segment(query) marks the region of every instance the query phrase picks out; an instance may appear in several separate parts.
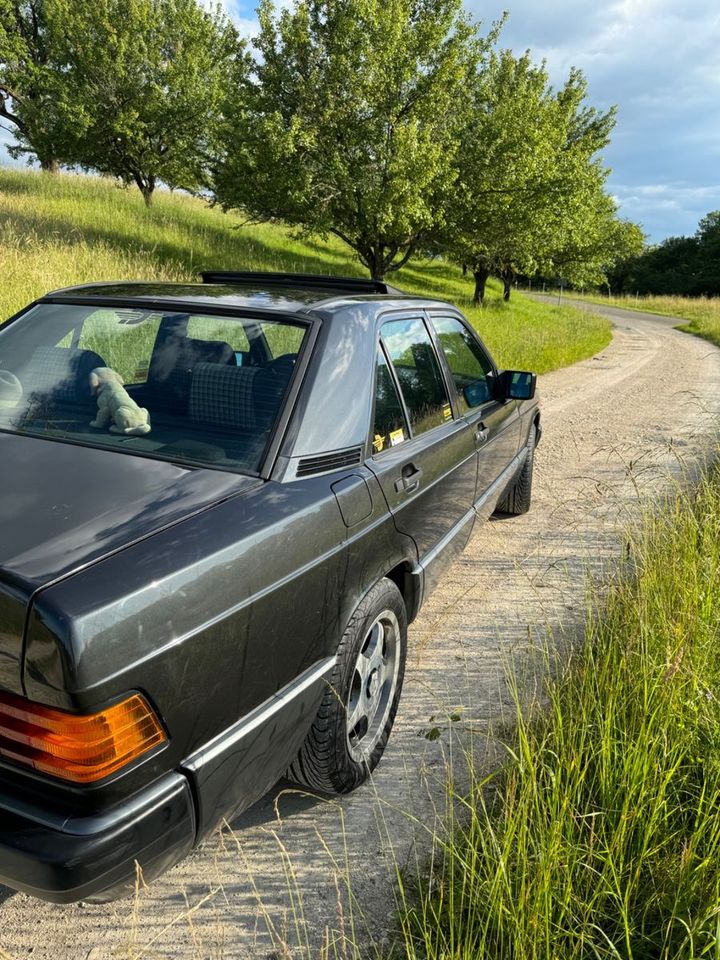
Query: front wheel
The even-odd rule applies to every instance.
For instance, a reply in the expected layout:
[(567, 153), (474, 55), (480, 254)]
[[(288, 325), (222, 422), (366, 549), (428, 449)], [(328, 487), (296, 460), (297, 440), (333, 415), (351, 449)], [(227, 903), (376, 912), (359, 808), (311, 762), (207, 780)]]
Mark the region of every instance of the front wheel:
[(353, 615), (338, 647), (336, 664), (329, 680), (329, 685), (312, 726), (298, 755), (287, 772), (290, 778), (315, 790), (330, 794), (348, 793), (363, 783), (381, 759), (393, 725), (403, 682), (407, 641), (407, 614), (403, 599), (396, 585), (384, 578), (367, 593)]
[(527, 451), (525, 460), (519, 474), (496, 507), (494, 512), (498, 514), (521, 515), (528, 512), (531, 506), (534, 457), (536, 442), (536, 428), (534, 423), (530, 428), (527, 444)]

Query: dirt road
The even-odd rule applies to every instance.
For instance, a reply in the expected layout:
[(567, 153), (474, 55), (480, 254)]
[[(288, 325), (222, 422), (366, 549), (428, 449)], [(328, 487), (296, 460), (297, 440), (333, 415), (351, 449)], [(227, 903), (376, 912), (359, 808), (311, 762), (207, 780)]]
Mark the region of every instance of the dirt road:
[[(410, 863), (429, 845), (423, 831), (441, 808), (451, 728), (471, 727), (481, 732), (510, 705), (503, 674), (510, 658), (548, 635), (548, 628), (576, 629), (583, 612), (586, 568), (595, 573), (620, 551), (622, 522), (639, 514), (641, 500), (656, 493), (710, 450), (720, 422), (720, 352), (704, 341), (674, 331), (669, 319), (606, 308), (616, 325), (613, 343), (597, 357), (542, 378), (544, 435), (537, 456), (533, 510), (523, 518), (491, 522), (477, 533), (467, 552), (411, 629), (411, 648), (402, 703), (394, 735), (373, 783), (336, 805), (292, 794), (280, 795), (275, 813), (275, 791), (139, 896), (137, 903), (55, 907), (0, 888), (0, 946), (14, 958), (197, 957), (235, 958), (289, 956), (281, 942), (320, 944), (326, 926), (365, 941), (370, 934), (380, 940), (393, 911), (393, 862)], [(343, 884), (349, 875), (355, 904), (351, 917)], [(451, 725), (447, 716), (462, 707), (462, 720)], [(265, 916), (274, 924), (276, 944), (268, 937)]]

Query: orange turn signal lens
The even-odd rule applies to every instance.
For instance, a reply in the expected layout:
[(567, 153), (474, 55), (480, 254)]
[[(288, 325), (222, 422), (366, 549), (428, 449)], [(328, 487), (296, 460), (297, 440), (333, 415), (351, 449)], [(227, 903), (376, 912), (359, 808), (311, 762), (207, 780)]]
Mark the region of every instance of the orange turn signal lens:
[(111, 774), (165, 741), (166, 736), (155, 714), (142, 696), (136, 694), (100, 712), (87, 715), (78, 715), (37, 704), (29, 700), (11, 695), (0, 694), (0, 755), (34, 769), (76, 783), (94, 782)]

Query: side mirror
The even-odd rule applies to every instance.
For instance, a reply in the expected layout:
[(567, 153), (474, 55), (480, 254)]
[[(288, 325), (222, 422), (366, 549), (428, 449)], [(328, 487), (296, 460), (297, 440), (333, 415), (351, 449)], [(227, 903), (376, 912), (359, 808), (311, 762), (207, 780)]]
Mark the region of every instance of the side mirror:
[(534, 398), (536, 387), (537, 377), (536, 373), (528, 372), (504, 370), (499, 377), (499, 382), (498, 399), (507, 399), (528, 400)]

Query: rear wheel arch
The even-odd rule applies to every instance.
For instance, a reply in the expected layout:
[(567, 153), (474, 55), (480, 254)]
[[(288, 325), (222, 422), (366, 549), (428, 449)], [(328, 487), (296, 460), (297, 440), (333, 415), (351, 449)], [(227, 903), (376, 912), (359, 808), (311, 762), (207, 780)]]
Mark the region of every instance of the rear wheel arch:
[(540, 422), (541, 418), (541, 414), (539, 408), (534, 415), (532, 421), (532, 425), (534, 426), (536, 434), (536, 443), (539, 438), (541, 430)]
[(384, 576), (370, 588), (358, 605), (340, 641), (332, 673), (328, 678), (328, 687), (304, 742), (285, 774), (292, 780), (326, 795), (349, 793), (366, 780), (381, 758), (392, 728), (402, 688), (407, 646), (407, 625), (405, 603), (396, 584)]
[(408, 560), (404, 560), (385, 573), (384, 577), (388, 579), (398, 587), (404, 601), (407, 613), (408, 623), (412, 622), (416, 617), (419, 611), (421, 600), (421, 580), (419, 575), (414, 572), (413, 564)]

